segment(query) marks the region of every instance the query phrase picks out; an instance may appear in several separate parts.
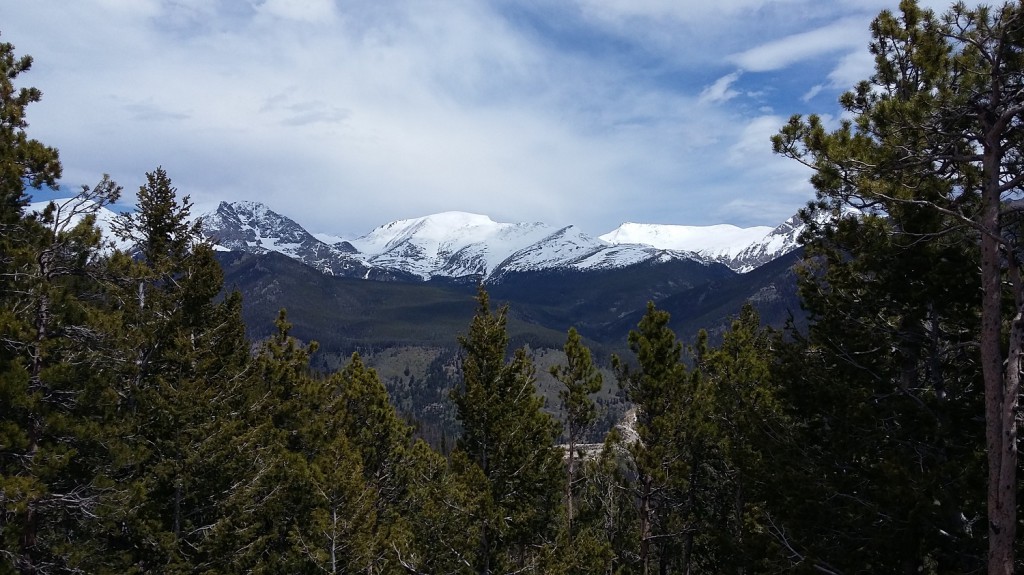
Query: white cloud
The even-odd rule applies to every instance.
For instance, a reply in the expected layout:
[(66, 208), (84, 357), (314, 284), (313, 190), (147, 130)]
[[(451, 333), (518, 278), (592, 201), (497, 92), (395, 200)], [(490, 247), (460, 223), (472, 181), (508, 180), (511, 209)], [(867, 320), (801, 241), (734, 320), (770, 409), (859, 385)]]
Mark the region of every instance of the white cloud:
[(808, 102), (820, 93), (826, 87), (822, 84), (816, 84), (809, 89), (801, 98), (801, 101)]
[(680, 2), (676, 0), (578, 0), (579, 4), (588, 12), (607, 20), (616, 20), (636, 18), (655, 19), (670, 18), (678, 21), (699, 23), (714, 19), (733, 16), (737, 14), (749, 14), (767, 6), (779, 7), (786, 4), (799, 3), (804, 0), (719, 0), (715, 2)]
[(699, 97), (699, 102), (703, 104), (709, 104), (726, 102), (739, 95), (738, 91), (731, 88), (731, 87), (741, 75), (741, 72), (734, 72), (721, 77), (702, 91)]
[(843, 20), (812, 30), (792, 35), (765, 43), (733, 55), (730, 59), (745, 70), (759, 72), (782, 69), (800, 61), (837, 51), (847, 50), (854, 46), (862, 47), (866, 50), (869, 34), (864, 26), (863, 19), (850, 19)]
[[(844, 0), (845, 11), (810, 1), (741, 0), (699, 6), (670, 1), (579, 1), (578, 11), (525, 2), (514, 9), (535, 9), (538, 25), (504, 12), (509, 5), (466, 2), (435, 4), (402, 0), (344, 3), (269, 0), (262, 2), (38, 0), (14, 8), (0, 3), (3, 38), (37, 59), (26, 81), (44, 90), (44, 101), (29, 108), (30, 135), (60, 148), (68, 186), (92, 182), (108, 171), (132, 194), (145, 172), (163, 164), (181, 191), (200, 201), (260, 199), (317, 231), (360, 234), (386, 221), (446, 210), (476, 211), (503, 220), (576, 224), (589, 233), (603, 233), (623, 222), (778, 224), (762, 204), (778, 203), (787, 216), (803, 204), (807, 184), (797, 185), (793, 163), (772, 155), (768, 139), (791, 109), (828, 114), (835, 108), (810, 108), (827, 100), (799, 101), (811, 86), (837, 84), (857, 67), (855, 37), (864, 38), (868, 19), (844, 19), (854, 1)], [(806, 76), (796, 63), (823, 53), (834, 70), (829, 78)], [(732, 54), (750, 70), (781, 70), (798, 88), (786, 87), (770, 74), (744, 73), (742, 91)], [(752, 193), (759, 197), (757, 209), (740, 208)]]
[(858, 50), (850, 53), (842, 57), (828, 77), (831, 86), (843, 90), (852, 89), (858, 82), (868, 79), (874, 70), (874, 58), (868, 50)]
[(256, 8), (260, 14), (268, 16), (310, 23), (324, 23), (333, 20), (336, 15), (333, 0), (265, 0)]

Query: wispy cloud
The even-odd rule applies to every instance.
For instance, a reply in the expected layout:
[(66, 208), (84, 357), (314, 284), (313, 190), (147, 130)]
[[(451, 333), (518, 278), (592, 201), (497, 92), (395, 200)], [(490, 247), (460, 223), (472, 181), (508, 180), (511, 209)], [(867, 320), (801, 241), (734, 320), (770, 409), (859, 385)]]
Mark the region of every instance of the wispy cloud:
[(733, 72), (720, 78), (710, 85), (705, 88), (700, 94), (698, 101), (702, 104), (727, 102), (739, 95), (738, 91), (731, 88), (731, 87), (741, 75), (741, 72)]
[(863, 19), (844, 19), (813, 30), (792, 35), (765, 43), (733, 55), (730, 59), (745, 70), (758, 72), (778, 70), (811, 58), (819, 58), (838, 51), (847, 51), (855, 47), (866, 48), (869, 35), (863, 27)]
[(163, 164), (180, 190), (198, 201), (260, 199), (317, 231), (360, 234), (386, 221), (446, 210), (477, 211), (502, 220), (572, 223), (597, 235), (623, 222), (775, 224), (780, 214), (792, 213), (812, 194), (803, 171), (771, 153), (767, 138), (792, 111), (838, 114), (834, 96), (871, 72), (867, 27), (873, 10), (854, 0), (825, 3), (809, 0), (725, 0), (712, 5), (660, 0), (577, 0), (571, 3), (485, 1), (436, 4), (405, 0), (343, 3), (321, 0), (210, 1), (206, 0), (37, 0), (0, 6), (3, 39), (36, 59), (25, 81), (44, 90), (44, 101), (29, 108), (30, 134), (61, 149), (66, 184), (92, 183), (106, 171), (132, 191), (146, 171)]
[(330, 0), (265, 0), (257, 5), (257, 12), (262, 15), (304, 22), (326, 24), (336, 17), (334, 2)]

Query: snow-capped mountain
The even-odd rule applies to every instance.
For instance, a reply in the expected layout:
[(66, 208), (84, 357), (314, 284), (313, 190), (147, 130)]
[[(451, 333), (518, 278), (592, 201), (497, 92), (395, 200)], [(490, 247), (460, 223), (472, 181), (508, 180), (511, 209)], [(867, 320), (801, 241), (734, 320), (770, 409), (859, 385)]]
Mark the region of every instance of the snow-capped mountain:
[(693, 251), (715, 259), (734, 257), (746, 247), (762, 238), (771, 231), (771, 227), (765, 226), (742, 228), (728, 224), (701, 226), (669, 225), (633, 223), (624, 223), (619, 228), (601, 236), (601, 239), (614, 244), (643, 244), (665, 249)]
[(707, 263), (709, 259), (690, 251), (637, 244), (618, 245), (587, 235), (573, 226), (558, 228), (542, 223), (499, 223), (484, 215), (461, 212), (447, 212), (385, 224), (358, 238), (348, 240), (324, 235), (314, 236), (289, 219), (255, 202), (223, 202), (214, 213), (202, 216), (204, 231), (223, 249), (260, 253), (277, 251), (333, 275), (379, 278), (458, 279), (468, 278), (495, 282), (510, 273), (554, 269), (585, 270), (619, 268), (646, 261), (692, 260)]
[(350, 241), (368, 265), (402, 271), (427, 279), (434, 277), (478, 277), (497, 282), (504, 274), (557, 268), (579, 270), (617, 268), (655, 259), (685, 259), (703, 261), (702, 256), (683, 250), (667, 250), (641, 245), (618, 246), (586, 234), (573, 226), (558, 228), (542, 223), (498, 223), (486, 216), (461, 212), (447, 212), (429, 216), (393, 222), (379, 227), (364, 236)]
[(542, 223), (499, 223), (484, 215), (453, 211), (396, 221), (378, 227), (362, 237), (348, 240), (325, 235), (314, 236), (293, 221), (256, 202), (223, 202), (214, 213), (202, 216), (206, 233), (225, 249), (262, 253), (274, 250), (299, 260), (328, 274), (361, 277), (422, 279), (443, 278), (473, 278), (493, 282), (510, 273), (554, 269), (590, 270), (620, 268), (644, 262), (690, 261), (723, 263), (737, 272), (745, 272), (797, 248), (794, 240), (802, 227), (795, 217), (776, 228), (764, 227), (741, 228), (726, 224), (710, 226), (661, 225), (628, 223), (601, 237), (593, 237), (572, 226), (558, 228)]
[(745, 273), (799, 248), (797, 240), (807, 225), (801, 221), (799, 215), (794, 215), (785, 222), (776, 227), (759, 240), (751, 243), (745, 247), (728, 261), (722, 259), (718, 260), (741, 273)]
[(706, 259), (693, 252), (680, 250), (666, 250), (647, 245), (635, 244), (616, 245), (588, 235), (572, 226), (567, 226), (552, 233), (540, 241), (513, 254), (492, 270), (492, 276), (497, 278), (506, 273), (541, 270), (555, 268), (579, 270), (592, 270), (621, 268), (647, 261), (662, 262), (674, 260), (691, 260), (706, 263)]
[(363, 276), (370, 270), (359, 257), (355, 257), (356, 249), (345, 242), (329, 245), (318, 239), (292, 220), (270, 210), (263, 203), (245, 202), (221, 202), (214, 212), (200, 216), (204, 234), (220, 247), (227, 250), (255, 253), (278, 252), (298, 260), (328, 275)]
[(455, 277), (475, 276), (486, 277), (511, 255), (540, 241), (551, 233), (550, 226), (540, 223), (496, 223), (486, 216), (461, 212), (446, 212), (425, 217), (396, 221), (382, 226), (351, 242), (370, 265), (401, 270), (426, 279), (436, 276)]
[[(324, 235), (314, 235), (292, 220), (257, 202), (221, 202), (215, 211), (199, 216), (203, 223), (203, 232), (222, 250), (256, 253), (278, 252), (330, 275), (376, 279), (428, 280), (434, 278), (465, 279), (499, 282), (506, 274), (557, 269), (583, 271), (621, 268), (645, 262), (695, 261), (707, 265), (717, 261), (742, 274), (797, 248), (796, 238), (804, 227), (796, 216), (775, 228), (763, 227), (741, 228), (732, 225), (692, 226), (627, 223), (601, 237), (593, 237), (573, 226), (558, 228), (542, 223), (499, 223), (484, 215), (457, 212), (448, 212), (387, 223), (358, 238), (348, 240)], [(98, 223), (108, 239), (116, 240), (108, 227), (115, 214), (103, 207), (98, 211)], [(74, 200), (56, 200), (65, 212), (71, 211)], [(49, 202), (38, 202), (27, 209), (41, 212)]]
[(710, 260), (721, 263), (740, 273), (744, 273), (798, 248), (796, 239), (804, 227), (796, 215), (775, 228), (764, 226), (742, 228), (728, 224), (705, 226), (694, 226), (626, 223), (609, 233), (602, 235), (601, 239), (618, 245), (639, 244), (652, 246), (663, 249), (690, 250)]

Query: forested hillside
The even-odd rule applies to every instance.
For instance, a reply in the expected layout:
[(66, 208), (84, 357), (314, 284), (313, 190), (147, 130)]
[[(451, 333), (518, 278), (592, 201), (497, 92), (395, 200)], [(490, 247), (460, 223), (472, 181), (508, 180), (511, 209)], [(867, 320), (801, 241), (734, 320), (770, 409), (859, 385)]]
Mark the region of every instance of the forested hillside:
[[(108, 177), (36, 215), (24, 211), (34, 191), (57, 186), (62, 170), (57, 150), (29, 137), (25, 112), (42, 94), (22, 85), (33, 60), (0, 43), (0, 494), (0, 573), (608, 573), (1013, 573), (1020, 568), (1017, 436), (1024, 336), (1024, 288), (1019, 239), (1024, 106), (1024, 3), (973, 9), (958, 5), (939, 17), (906, 0), (898, 13), (883, 12), (872, 26), (876, 73), (841, 100), (849, 118), (831, 130), (820, 117), (794, 117), (773, 140), (775, 151), (812, 167), (819, 201), (807, 210), (802, 254), (767, 274), (795, 273), (807, 321), (769, 329), (750, 303), (717, 332), (676, 335), (669, 311), (729, 297), (708, 283), (646, 306), (602, 374), (585, 342), (587, 321), (558, 334), (564, 353), (546, 368), (558, 393), (538, 394), (538, 357), (510, 335), (516, 309), (491, 304), (492, 293), (432, 291), (426, 307), (469, 307), (452, 355), (431, 366), (453, 383), (445, 403), (457, 431), (426, 443), (358, 352), (314, 370), (318, 343), (295, 339), (286, 310), (273, 309), (274, 284), (264, 286), (267, 337), (247, 337), (241, 295), (224, 284), (225, 272), (247, 274), (276, 260), (218, 259), (166, 171), (155, 167), (137, 192), (137, 211), (120, 215), (113, 226), (125, 250), (106, 244), (95, 226), (96, 211), (117, 201), (123, 190)], [(630, 413), (596, 445), (584, 445), (598, 420), (610, 375)], [(437, 326), (376, 312), (365, 325), (335, 325), (331, 337), (374, 330), (373, 321), (407, 322), (415, 338), (435, 337)], [(346, 305), (371, 305), (353, 296)]]

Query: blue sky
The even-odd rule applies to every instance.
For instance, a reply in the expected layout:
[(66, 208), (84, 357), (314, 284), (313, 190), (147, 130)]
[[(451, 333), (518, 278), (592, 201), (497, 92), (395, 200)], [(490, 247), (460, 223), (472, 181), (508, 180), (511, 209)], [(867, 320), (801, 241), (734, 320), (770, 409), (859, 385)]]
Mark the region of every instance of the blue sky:
[[(814, 196), (805, 169), (771, 153), (769, 138), (793, 113), (838, 117), (837, 96), (871, 74), (868, 25), (881, 9), (896, 9), (896, 0), (719, 0), (713, 3), (654, 0), (469, 1), (199, 0), (35, 0), (0, 4), (0, 39), (34, 58), (33, 70), (18, 81), (43, 90), (43, 100), (29, 108), (30, 135), (60, 149), (66, 187), (94, 184), (106, 172), (123, 185), (130, 201), (147, 172), (160, 165), (202, 211), (222, 200), (257, 200), (316, 232), (356, 237), (385, 222), (454, 210), (485, 214), (500, 222), (543, 221), (553, 225), (573, 224), (595, 236), (623, 223), (777, 225)], [(921, 4), (943, 11), (949, 3), (926, 1)]]

